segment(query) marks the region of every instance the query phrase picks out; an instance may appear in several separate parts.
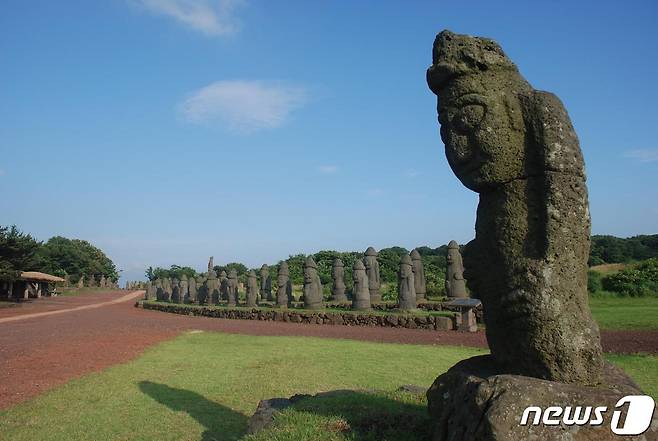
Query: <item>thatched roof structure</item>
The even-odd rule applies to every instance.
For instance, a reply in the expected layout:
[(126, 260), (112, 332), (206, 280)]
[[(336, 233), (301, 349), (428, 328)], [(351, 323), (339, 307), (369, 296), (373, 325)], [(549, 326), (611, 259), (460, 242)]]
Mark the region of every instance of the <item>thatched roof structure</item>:
[(52, 283), (57, 282), (64, 282), (65, 279), (52, 275), (40, 272), (32, 271), (28, 271), (26, 272), (22, 272), (19, 278), (19, 280), (31, 281), (36, 282), (48, 282)]

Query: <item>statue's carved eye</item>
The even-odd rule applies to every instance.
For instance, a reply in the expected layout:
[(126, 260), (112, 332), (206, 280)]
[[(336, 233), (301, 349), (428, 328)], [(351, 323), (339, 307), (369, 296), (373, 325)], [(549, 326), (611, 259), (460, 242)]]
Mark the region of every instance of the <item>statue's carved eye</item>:
[(485, 106), (478, 104), (469, 104), (461, 108), (455, 115), (452, 120), (453, 125), (459, 132), (472, 132), (477, 128), (485, 116), (486, 110)]

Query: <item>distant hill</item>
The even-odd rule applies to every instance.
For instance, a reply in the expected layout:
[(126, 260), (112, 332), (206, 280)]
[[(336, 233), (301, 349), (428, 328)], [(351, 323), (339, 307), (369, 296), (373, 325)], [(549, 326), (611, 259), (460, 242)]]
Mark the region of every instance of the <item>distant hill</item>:
[(625, 263), (644, 260), (658, 256), (658, 234), (652, 235), (640, 235), (628, 238), (620, 238), (608, 235), (598, 235), (592, 236), (589, 264), (591, 266), (606, 264), (621, 263)]

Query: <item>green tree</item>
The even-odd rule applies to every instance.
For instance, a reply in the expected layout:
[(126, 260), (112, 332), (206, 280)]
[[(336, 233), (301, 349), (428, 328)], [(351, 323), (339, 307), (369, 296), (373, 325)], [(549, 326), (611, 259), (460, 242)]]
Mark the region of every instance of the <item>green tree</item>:
[(36, 255), (42, 243), (34, 239), (31, 235), (23, 233), (14, 225), (10, 227), (0, 226), (0, 279), (12, 281), (19, 277), (21, 271), (40, 270), (38, 260)]
[(118, 280), (118, 274), (114, 263), (106, 256), (104, 252), (87, 241), (76, 239), (70, 239), (55, 235), (39, 248), (36, 256), (38, 264), (42, 271), (53, 274), (67, 274), (72, 276), (72, 280), (76, 281), (83, 275), (87, 276), (92, 275), (98, 278), (102, 275), (107, 279), (114, 281)]

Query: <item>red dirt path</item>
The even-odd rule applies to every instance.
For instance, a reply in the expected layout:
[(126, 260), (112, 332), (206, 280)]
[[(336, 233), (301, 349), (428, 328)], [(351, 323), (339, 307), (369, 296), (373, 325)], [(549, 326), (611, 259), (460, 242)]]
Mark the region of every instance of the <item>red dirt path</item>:
[[(0, 309), (0, 409), (7, 408), (81, 375), (134, 359), (149, 346), (174, 337), (187, 330), (202, 330), (253, 335), (283, 336), (288, 335), (340, 338), (380, 342), (487, 347), (483, 332), (474, 333), (444, 332), (421, 330), (311, 325), (276, 322), (233, 320), (183, 316), (135, 308), (132, 300), (89, 309), (77, 310), (45, 316), (25, 317), (8, 323), (3, 319), (20, 315), (67, 309), (115, 300), (126, 295), (126, 291), (114, 291), (74, 297), (62, 297), (42, 299), (26, 304)], [(609, 352), (629, 353), (640, 352), (658, 353), (658, 331), (604, 331), (602, 336), (604, 349)]]

